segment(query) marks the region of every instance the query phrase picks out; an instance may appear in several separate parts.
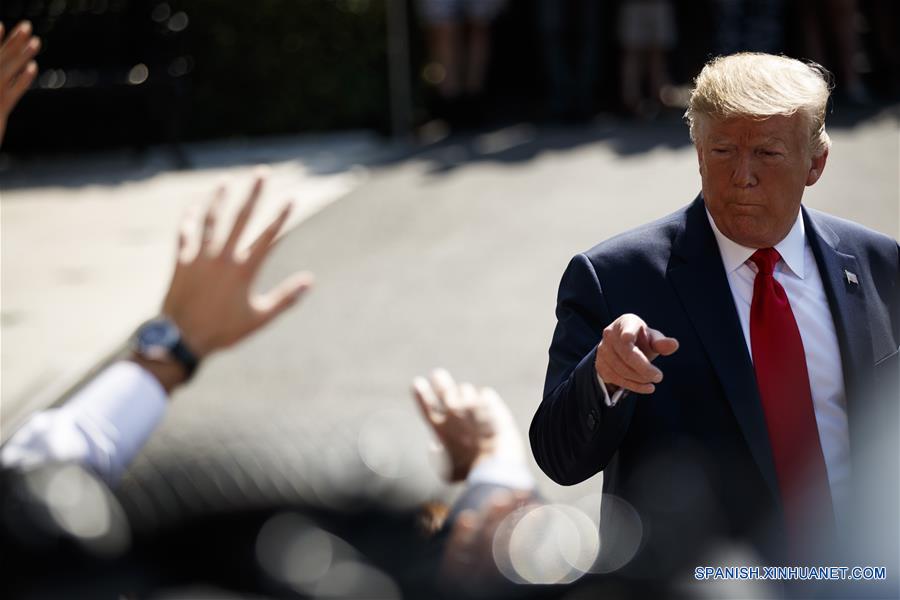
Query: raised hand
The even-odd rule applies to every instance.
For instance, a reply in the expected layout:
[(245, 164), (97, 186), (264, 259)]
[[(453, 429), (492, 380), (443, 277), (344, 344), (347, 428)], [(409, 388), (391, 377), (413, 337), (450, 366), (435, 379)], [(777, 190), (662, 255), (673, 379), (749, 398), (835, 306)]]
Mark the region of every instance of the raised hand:
[(267, 324), (293, 304), (312, 286), (313, 278), (309, 272), (296, 272), (267, 293), (258, 295), (252, 291), (253, 284), (290, 212), (291, 203), (287, 203), (277, 216), (257, 238), (246, 253), (238, 252), (238, 244), (262, 191), (265, 179), (264, 175), (258, 175), (223, 245), (218, 248), (214, 243), (220, 208), (226, 193), (224, 186), (216, 191), (199, 229), (195, 218), (186, 218), (179, 235), (177, 262), (171, 283), (163, 304), (162, 312), (176, 323), (187, 346), (200, 358), (220, 349), (233, 345)]
[(8, 37), (4, 40), (5, 31), (0, 23), (0, 143), (2, 143), (9, 115), (19, 100), (31, 84), (37, 73), (37, 64), (33, 59), (41, 48), (40, 38), (32, 35), (32, 27), (30, 22), (23, 21), (13, 28)]
[(501, 397), (491, 388), (477, 388), (470, 383), (457, 384), (449, 372), (443, 369), (435, 369), (428, 380), (420, 376), (413, 380), (413, 395), (425, 419), (446, 451), (450, 460), (451, 470), (448, 477), (449, 481), (460, 481), (466, 478), (471, 470), (478, 461), (489, 456), (499, 456), (518, 462), (524, 460), (524, 445), (512, 415)]
[(492, 494), (484, 505), (476, 509), (471, 508), (461, 511), (450, 527), (440, 566), (439, 575), (443, 585), (457, 586), (470, 595), (484, 594), (483, 586), (502, 581), (501, 574), (497, 567), (493, 550), (495, 538), (499, 527), (510, 514), (536, 502), (532, 494), (523, 490), (498, 490)]

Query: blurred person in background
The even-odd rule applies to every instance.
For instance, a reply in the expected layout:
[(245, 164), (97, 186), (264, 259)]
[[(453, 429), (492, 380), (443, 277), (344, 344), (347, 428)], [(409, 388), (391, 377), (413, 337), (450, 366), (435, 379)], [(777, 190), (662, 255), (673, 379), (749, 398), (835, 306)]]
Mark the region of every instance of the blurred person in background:
[(821, 1), (801, 0), (794, 5), (799, 19), (805, 57), (824, 65), (834, 65), (833, 70), (836, 74), (835, 97), (855, 105), (869, 105), (872, 101), (871, 95), (863, 81), (861, 71), (862, 61), (866, 60), (859, 38), (859, 8), (856, 0), (827, 0)]
[(37, 63), (33, 60), (39, 51), (42, 43), (39, 38), (32, 35), (32, 28), (31, 23), (24, 21), (14, 27), (6, 36), (2, 23), (0, 23), (0, 144), (2, 144), (8, 118), (16, 104), (34, 80), (38, 71)]
[[(900, 341), (900, 247), (895, 239), (801, 205), (804, 189), (820, 180), (831, 148), (824, 121), (830, 89), (825, 69), (785, 57), (747, 53), (713, 59), (698, 76), (686, 115), (697, 154), (702, 191), (691, 204), (673, 214), (602, 243), (572, 259), (560, 282), (544, 395), (530, 427), (531, 447), (540, 468), (556, 482), (571, 486), (603, 471), (603, 490), (629, 500), (650, 526), (639, 555), (629, 567), (633, 576), (665, 579), (686, 575), (722, 545), (748, 553), (747, 564), (827, 565), (861, 530), (859, 523), (875, 521), (891, 534), (875, 564), (888, 565), (897, 558), (897, 472), (881, 465), (897, 463), (897, 382), (886, 375), (896, 374)], [(874, 517), (865, 507), (889, 497)], [(871, 447), (879, 449), (877, 463), (871, 465)], [(844, 557), (859, 565), (862, 554)]]
[[(540, 35), (549, 116), (554, 119), (581, 121), (591, 118), (595, 105), (595, 88), (600, 72), (600, 11), (602, 3), (596, 0), (537, 0), (537, 25)], [(574, 55), (570, 56), (569, 49), (570, 39), (575, 41)]]
[(675, 20), (671, 3), (667, 0), (622, 0), (619, 7), (618, 26), (617, 31), (623, 50), (621, 66), (621, 100), (626, 111), (633, 116), (643, 118), (654, 118), (660, 110), (661, 92), (671, 81), (668, 73), (667, 54), (674, 47), (676, 40)]
[(483, 106), (485, 84), (491, 57), (491, 29), (492, 23), (505, 6), (505, 0), (419, 0), (420, 15), (425, 25), (430, 61), (426, 68), (425, 77), (436, 88), (435, 107), (436, 116), (449, 122), (451, 127), (476, 125)]
[(868, 11), (866, 15), (869, 25), (875, 32), (876, 50), (873, 57), (876, 69), (883, 75), (879, 78), (880, 89), (891, 99), (900, 98), (900, 4), (891, 0), (874, 0), (863, 5)]
[(727, 55), (742, 51), (763, 52), (773, 54), (781, 51), (783, 44), (785, 12), (784, 7), (784, 0), (713, 0), (714, 35), (715, 39), (714, 46), (716, 55)]

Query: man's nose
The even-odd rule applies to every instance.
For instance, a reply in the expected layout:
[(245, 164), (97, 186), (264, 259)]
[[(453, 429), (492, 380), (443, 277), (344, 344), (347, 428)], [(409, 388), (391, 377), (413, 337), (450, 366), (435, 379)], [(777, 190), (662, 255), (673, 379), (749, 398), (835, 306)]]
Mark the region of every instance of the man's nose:
[(736, 187), (743, 188), (754, 187), (757, 183), (753, 158), (751, 154), (742, 153), (737, 156), (732, 175), (732, 182)]

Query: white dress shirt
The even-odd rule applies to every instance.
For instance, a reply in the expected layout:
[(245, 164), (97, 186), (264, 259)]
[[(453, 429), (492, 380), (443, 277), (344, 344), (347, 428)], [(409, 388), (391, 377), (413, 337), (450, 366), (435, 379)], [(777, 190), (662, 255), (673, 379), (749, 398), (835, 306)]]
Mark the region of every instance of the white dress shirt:
[(125, 470), (143, 446), (164, 415), (167, 403), (165, 390), (154, 376), (133, 362), (120, 361), (107, 368), (61, 407), (40, 412), (31, 417), (0, 450), (0, 462), (3, 466), (28, 469), (50, 462), (72, 462), (90, 468), (111, 485), (115, 485)]
[[(849, 432), (841, 357), (836, 332), (819, 271), (811, 248), (807, 242), (802, 214), (798, 214), (796, 221), (787, 236), (774, 247), (782, 257), (775, 266), (774, 277), (783, 287), (788, 297), (801, 337), (805, 354), (815, 417), (831, 490), (836, 519), (840, 522), (848, 513), (850, 491), (850, 463)], [(739, 245), (720, 232), (708, 211), (707, 215), (717, 241), (751, 361), (750, 314), (754, 281), (758, 268), (749, 258), (757, 250)]]

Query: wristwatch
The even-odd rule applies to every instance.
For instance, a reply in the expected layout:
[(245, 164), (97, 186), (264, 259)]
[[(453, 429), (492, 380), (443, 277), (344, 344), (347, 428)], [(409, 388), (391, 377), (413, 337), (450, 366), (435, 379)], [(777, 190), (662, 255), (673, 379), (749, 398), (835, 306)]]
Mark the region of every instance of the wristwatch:
[(132, 341), (132, 350), (138, 355), (151, 361), (173, 360), (182, 366), (185, 370), (185, 381), (191, 378), (199, 364), (199, 360), (183, 341), (180, 330), (172, 320), (164, 316), (159, 316), (144, 323), (137, 330)]

